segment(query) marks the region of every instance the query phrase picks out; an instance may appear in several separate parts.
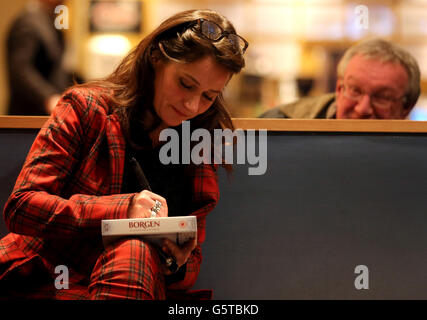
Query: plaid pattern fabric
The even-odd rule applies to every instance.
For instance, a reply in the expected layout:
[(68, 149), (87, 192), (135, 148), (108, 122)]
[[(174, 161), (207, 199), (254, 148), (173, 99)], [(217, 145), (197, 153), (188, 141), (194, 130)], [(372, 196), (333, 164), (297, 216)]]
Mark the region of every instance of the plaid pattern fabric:
[[(11, 233), (0, 241), (0, 283), (17, 269), (21, 269), (24, 261), (38, 256), (46, 270), (55, 277), (54, 268), (58, 265), (66, 265), (70, 271), (70, 283), (87, 285), (96, 262), (104, 250), (100, 230), (101, 220), (125, 218), (133, 194), (120, 194), (122, 183), (125, 154), (125, 142), (118, 117), (108, 107), (108, 94), (103, 91), (75, 88), (66, 92), (51, 116), (40, 131), (30, 150), (12, 193), (4, 208), (5, 221)], [(187, 290), (193, 286), (199, 272), (202, 258), (201, 245), (205, 239), (205, 230), (206, 216), (216, 205), (219, 195), (215, 168), (209, 165), (201, 165), (192, 169), (193, 191), (193, 213), (198, 219), (198, 244), (187, 264), (187, 270), (184, 279), (169, 286), (168, 290)], [(31, 270), (31, 263), (27, 262), (26, 267)]]
[(96, 264), (92, 274), (89, 289), (90, 298), (102, 300), (109, 299), (123, 299), (123, 297), (132, 297), (136, 299), (152, 300), (155, 299), (165, 299), (165, 282), (164, 277), (160, 269), (160, 263), (158, 255), (155, 249), (151, 246), (138, 239), (132, 239), (128, 240), (122, 240), (113, 244), (101, 255)]

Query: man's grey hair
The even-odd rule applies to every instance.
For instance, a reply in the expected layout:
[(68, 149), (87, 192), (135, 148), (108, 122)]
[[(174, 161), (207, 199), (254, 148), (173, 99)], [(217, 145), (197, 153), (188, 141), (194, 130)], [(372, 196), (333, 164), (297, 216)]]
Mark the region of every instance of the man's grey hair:
[(415, 58), (410, 53), (394, 44), (382, 39), (369, 39), (361, 42), (347, 49), (340, 61), (338, 65), (337, 72), (338, 78), (343, 78), (348, 64), (352, 57), (358, 54), (370, 59), (377, 60), (383, 62), (398, 63), (404, 67), (408, 75), (408, 86), (406, 89), (405, 99), (404, 104), (405, 108), (412, 108), (417, 101), (420, 94), (420, 71), (419, 66)]

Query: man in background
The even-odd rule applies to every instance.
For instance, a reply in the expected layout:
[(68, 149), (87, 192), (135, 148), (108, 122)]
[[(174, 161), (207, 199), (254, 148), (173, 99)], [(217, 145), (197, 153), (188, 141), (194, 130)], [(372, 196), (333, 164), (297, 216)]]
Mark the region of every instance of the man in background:
[(335, 92), (316, 97), (303, 98), (293, 103), (282, 105), (267, 111), (259, 117), (263, 118), (288, 118), (311, 119), (405, 119), (415, 105), (420, 94), (420, 70), (417, 62), (411, 54), (399, 47), (387, 41), (380, 39), (373, 39), (364, 41), (348, 49), (344, 54), (339, 63), (337, 72), (338, 78)]
[(37, 0), (29, 3), (24, 12), (12, 23), (7, 40), (7, 62), (9, 78), (9, 108), (8, 113), (12, 115), (49, 115), (59, 99), (60, 94), (69, 86), (73, 84), (71, 75), (63, 68), (62, 63), (64, 52), (64, 37), (61, 31), (56, 29), (54, 25), (55, 17), (55, 7), (64, 2), (59, 0)]

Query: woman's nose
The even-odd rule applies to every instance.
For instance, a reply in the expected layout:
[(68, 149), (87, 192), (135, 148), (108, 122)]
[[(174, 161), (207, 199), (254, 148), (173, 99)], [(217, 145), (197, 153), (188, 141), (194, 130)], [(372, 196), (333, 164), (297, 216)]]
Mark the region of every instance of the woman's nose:
[(184, 102), (184, 108), (186, 109), (187, 113), (189, 113), (193, 114), (198, 112), (200, 99), (197, 95), (192, 95), (194, 96), (187, 97), (187, 98)]

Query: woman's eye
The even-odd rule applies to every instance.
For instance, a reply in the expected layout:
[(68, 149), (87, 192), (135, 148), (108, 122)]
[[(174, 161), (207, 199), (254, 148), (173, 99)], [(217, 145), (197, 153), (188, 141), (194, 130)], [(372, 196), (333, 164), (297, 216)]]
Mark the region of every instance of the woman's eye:
[(187, 84), (181, 79), (180, 78), (180, 82), (181, 86), (185, 88), (186, 89), (191, 89), (192, 87), (191, 85)]

